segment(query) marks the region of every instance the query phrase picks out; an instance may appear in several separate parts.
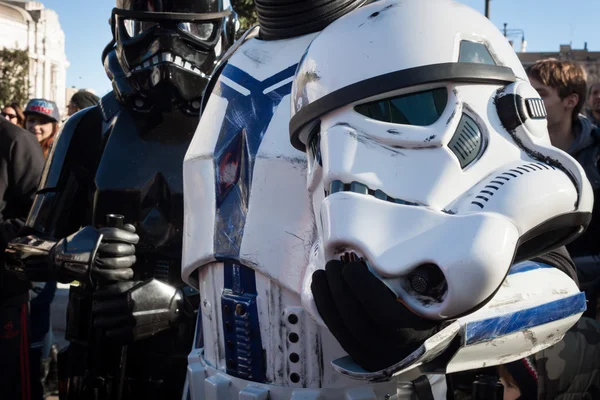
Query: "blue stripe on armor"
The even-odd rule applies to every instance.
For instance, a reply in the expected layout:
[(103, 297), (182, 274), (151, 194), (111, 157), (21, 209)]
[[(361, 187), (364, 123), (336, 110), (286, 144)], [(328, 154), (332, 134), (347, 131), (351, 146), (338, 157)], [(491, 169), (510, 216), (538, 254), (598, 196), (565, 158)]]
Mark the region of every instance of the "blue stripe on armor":
[(251, 188), (253, 170), (256, 155), (276, 108), (284, 97), (291, 92), (291, 81), (265, 94), (265, 90), (283, 82), (293, 76), (297, 65), (293, 65), (262, 81), (259, 81), (235, 66), (228, 63), (221, 74), (234, 83), (250, 91), (249, 95), (244, 95), (221, 80), (217, 82), (213, 92), (229, 102), (214, 153), (214, 158), (216, 177), (216, 217), (214, 247), (216, 259), (238, 260), (243, 235)]
[(224, 288), (221, 301), (227, 374), (248, 380), (259, 382), (266, 382), (265, 368), (258, 314), (255, 274), (251, 268), (229, 262), (224, 262)]
[(531, 261), (525, 261), (513, 265), (510, 269), (508, 275), (512, 275), (514, 274), (521, 273), (538, 269), (542, 269), (555, 268), (549, 265), (537, 262)]
[[(214, 248), (215, 258), (225, 260), (224, 277), (224, 288), (221, 300), (227, 373), (233, 376), (258, 382), (266, 382), (265, 369), (257, 307), (255, 274), (252, 269), (235, 263), (239, 256), (248, 208), (255, 158), (275, 110), (283, 98), (291, 92), (291, 82), (283, 82), (294, 76), (297, 65), (291, 66), (260, 82), (234, 65), (227, 64), (221, 75), (232, 82), (231, 87), (222, 80), (218, 81), (213, 92), (229, 102), (214, 153), (216, 192), (216, 214)], [(247, 96), (235, 88), (251, 92)]]
[(578, 294), (548, 303), (539, 306), (484, 320), (467, 323), (465, 330), (466, 334), (465, 340), (467, 345), (471, 345), (492, 340), (496, 338), (544, 324), (563, 319), (576, 314), (586, 311), (586, 300), (584, 292)]

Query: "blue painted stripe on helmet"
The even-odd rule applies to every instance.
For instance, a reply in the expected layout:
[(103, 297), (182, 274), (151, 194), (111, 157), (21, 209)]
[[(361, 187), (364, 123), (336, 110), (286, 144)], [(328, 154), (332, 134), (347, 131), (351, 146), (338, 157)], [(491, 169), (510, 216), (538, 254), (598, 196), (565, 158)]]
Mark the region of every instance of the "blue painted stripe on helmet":
[(561, 320), (576, 314), (586, 311), (586, 300), (584, 292), (578, 294), (538, 306), (518, 311), (497, 317), (487, 319), (468, 323), (465, 328), (465, 341), (466, 345), (472, 345), (483, 342), (548, 323)]

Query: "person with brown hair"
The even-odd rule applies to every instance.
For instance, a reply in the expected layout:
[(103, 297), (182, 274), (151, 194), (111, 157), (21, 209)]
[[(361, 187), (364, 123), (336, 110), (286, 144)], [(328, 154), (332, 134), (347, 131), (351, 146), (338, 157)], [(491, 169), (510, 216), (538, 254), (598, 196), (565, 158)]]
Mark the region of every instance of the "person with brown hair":
[(571, 147), (578, 146), (585, 138), (591, 128), (588, 120), (579, 116), (585, 103), (587, 91), (586, 73), (580, 65), (574, 62), (551, 59), (546, 59), (539, 61), (527, 68), (527, 74), (533, 87), (538, 91), (544, 102), (547, 111), (548, 129), (552, 144), (557, 147), (572, 154)]
[(1, 112), (1, 116), (10, 122), (22, 128), (25, 128), (25, 118), (22, 107), (16, 102), (11, 102), (3, 107)]
[(42, 148), (45, 158), (47, 158), (52, 144), (59, 129), (60, 114), (57, 106), (55, 102), (43, 99), (33, 99), (28, 102), (24, 112), (26, 118), (25, 123), (25, 128), (35, 135)]
[[(544, 102), (547, 112), (548, 129), (551, 142), (554, 146), (566, 151), (582, 165), (594, 191), (594, 198), (600, 198), (600, 174), (598, 160), (600, 160), (600, 129), (595, 127), (581, 112), (586, 100), (587, 90), (586, 73), (580, 65), (569, 61), (561, 61), (554, 59), (539, 60), (527, 69), (527, 74), (533, 87), (538, 91)], [(600, 319), (600, 246), (598, 239), (600, 232), (600, 201), (596, 201), (593, 208), (591, 221), (586, 232), (574, 241), (566, 246), (576, 265), (581, 289), (586, 292), (586, 296), (589, 302), (585, 316)]]
[[(36, 368), (32, 376), (36, 376), (35, 383), (32, 378), (32, 393), (38, 398), (42, 397), (45, 388), (47, 369), (50, 363), (50, 353), (53, 337), (52, 332), (50, 307), (55, 294), (57, 285), (56, 280), (47, 282), (38, 282), (34, 284), (34, 288), (31, 292), (30, 311), (31, 326), (29, 335), (31, 342), (30, 350), (32, 366)], [(33, 99), (28, 102), (24, 112), (26, 116), (25, 124), (28, 131), (34, 134), (42, 149), (44, 158), (47, 159), (52, 145), (59, 130), (60, 113), (57, 106), (54, 102), (43, 99)]]

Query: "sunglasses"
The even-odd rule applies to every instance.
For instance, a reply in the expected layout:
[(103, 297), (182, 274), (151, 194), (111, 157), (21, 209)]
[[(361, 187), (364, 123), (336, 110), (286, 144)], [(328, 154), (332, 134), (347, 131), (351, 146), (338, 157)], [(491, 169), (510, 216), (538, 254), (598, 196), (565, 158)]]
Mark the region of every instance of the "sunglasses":
[(18, 117), (17, 116), (16, 114), (12, 114), (3, 112), (1, 112), (2, 117), (10, 119), (14, 119)]

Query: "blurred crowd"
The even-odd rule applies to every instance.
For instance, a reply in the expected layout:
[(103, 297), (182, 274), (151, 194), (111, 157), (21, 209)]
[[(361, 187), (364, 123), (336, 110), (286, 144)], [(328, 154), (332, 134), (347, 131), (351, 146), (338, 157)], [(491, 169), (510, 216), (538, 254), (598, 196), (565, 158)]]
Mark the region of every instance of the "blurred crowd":
[[(44, 99), (32, 99), (23, 107), (15, 102), (6, 103), (1, 109), (0, 132), (0, 247), (3, 251), (8, 241), (14, 238), (19, 230), (23, 227), (39, 183), (44, 165), (61, 126), (66, 119), (61, 119), (61, 114), (55, 102)], [(8, 306), (0, 308), (0, 320), (4, 326), (5, 334), (0, 337), (0, 355), (9, 360), (12, 353), (19, 352), (20, 359), (26, 356), (30, 360), (31, 380), (30, 389), (31, 398), (41, 398), (45, 395), (57, 394), (57, 374), (56, 365), (57, 349), (54, 343), (50, 312), (57, 285), (56, 282), (36, 282), (29, 291), (23, 290), (22, 285), (29, 285), (25, 281), (21, 282), (7, 277), (3, 269), (0, 273), (0, 293), (1, 303)], [(82, 109), (96, 105), (100, 99), (92, 93), (81, 91), (74, 94), (69, 102), (67, 118)], [(19, 331), (28, 332), (29, 345), (25, 346), (19, 342)], [(5, 368), (1, 368), (2, 372), (13, 370), (8, 362)], [(29, 313), (22, 309), (29, 301)], [(22, 299), (21, 293), (27, 293), (28, 299)], [(10, 382), (11, 373), (7, 373), (6, 381)]]
[[(61, 119), (61, 114), (55, 102), (44, 99), (31, 99), (24, 108), (19, 103), (13, 102), (3, 105), (1, 112), (1, 117), (13, 124), (28, 131), (34, 135), (42, 148), (45, 159), (46, 158), (56, 135), (59, 131), (60, 125), (66, 121), (66, 118)], [(67, 118), (82, 109), (98, 104), (99, 99), (95, 94), (85, 91), (79, 91), (73, 95), (67, 107)]]
[[(597, 239), (600, 232), (600, 202), (595, 203), (591, 224), (586, 233), (567, 246), (576, 268), (580, 287), (587, 294), (588, 308), (584, 316), (558, 344), (531, 357), (504, 365), (491, 372), (503, 387), (503, 399), (600, 399), (600, 276), (600, 244)], [(0, 203), (0, 246), (4, 246), (24, 226), (44, 165), (63, 120), (55, 102), (44, 99), (32, 99), (23, 107), (17, 103), (2, 104), (0, 124)], [(600, 82), (588, 82), (584, 68), (574, 62), (546, 59), (537, 62), (527, 69), (529, 79), (544, 101), (547, 111), (548, 132), (553, 145), (567, 152), (582, 165), (596, 194), (600, 185)], [(17, 307), (6, 309), (12, 315), (1, 315), (1, 319), (28, 330), (30, 338), (29, 348), (23, 348), (23, 344), (13, 343), (10, 337), (0, 337), (0, 352), (18, 351), (28, 353), (32, 371), (32, 399), (55, 392), (55, 372), (53, 368), (53, 341), (50, 319), (50, 307), (56, 288), (55, 282), (37, 284), (29, 291), (30, 319), (26, 317), (27, 313)], [(74, 94), (68, 105), (68, 117), (80, 110), (97, 104), (100, 99), (91, 93), (82, 91)], [(20, 290), (0, 282), (0, 294), (4, 303)], [(489, 391), (482, 395), (473, 393), (473, 397), (493, 398)], [(14, 301), (20, 308), (27, 302)]]

